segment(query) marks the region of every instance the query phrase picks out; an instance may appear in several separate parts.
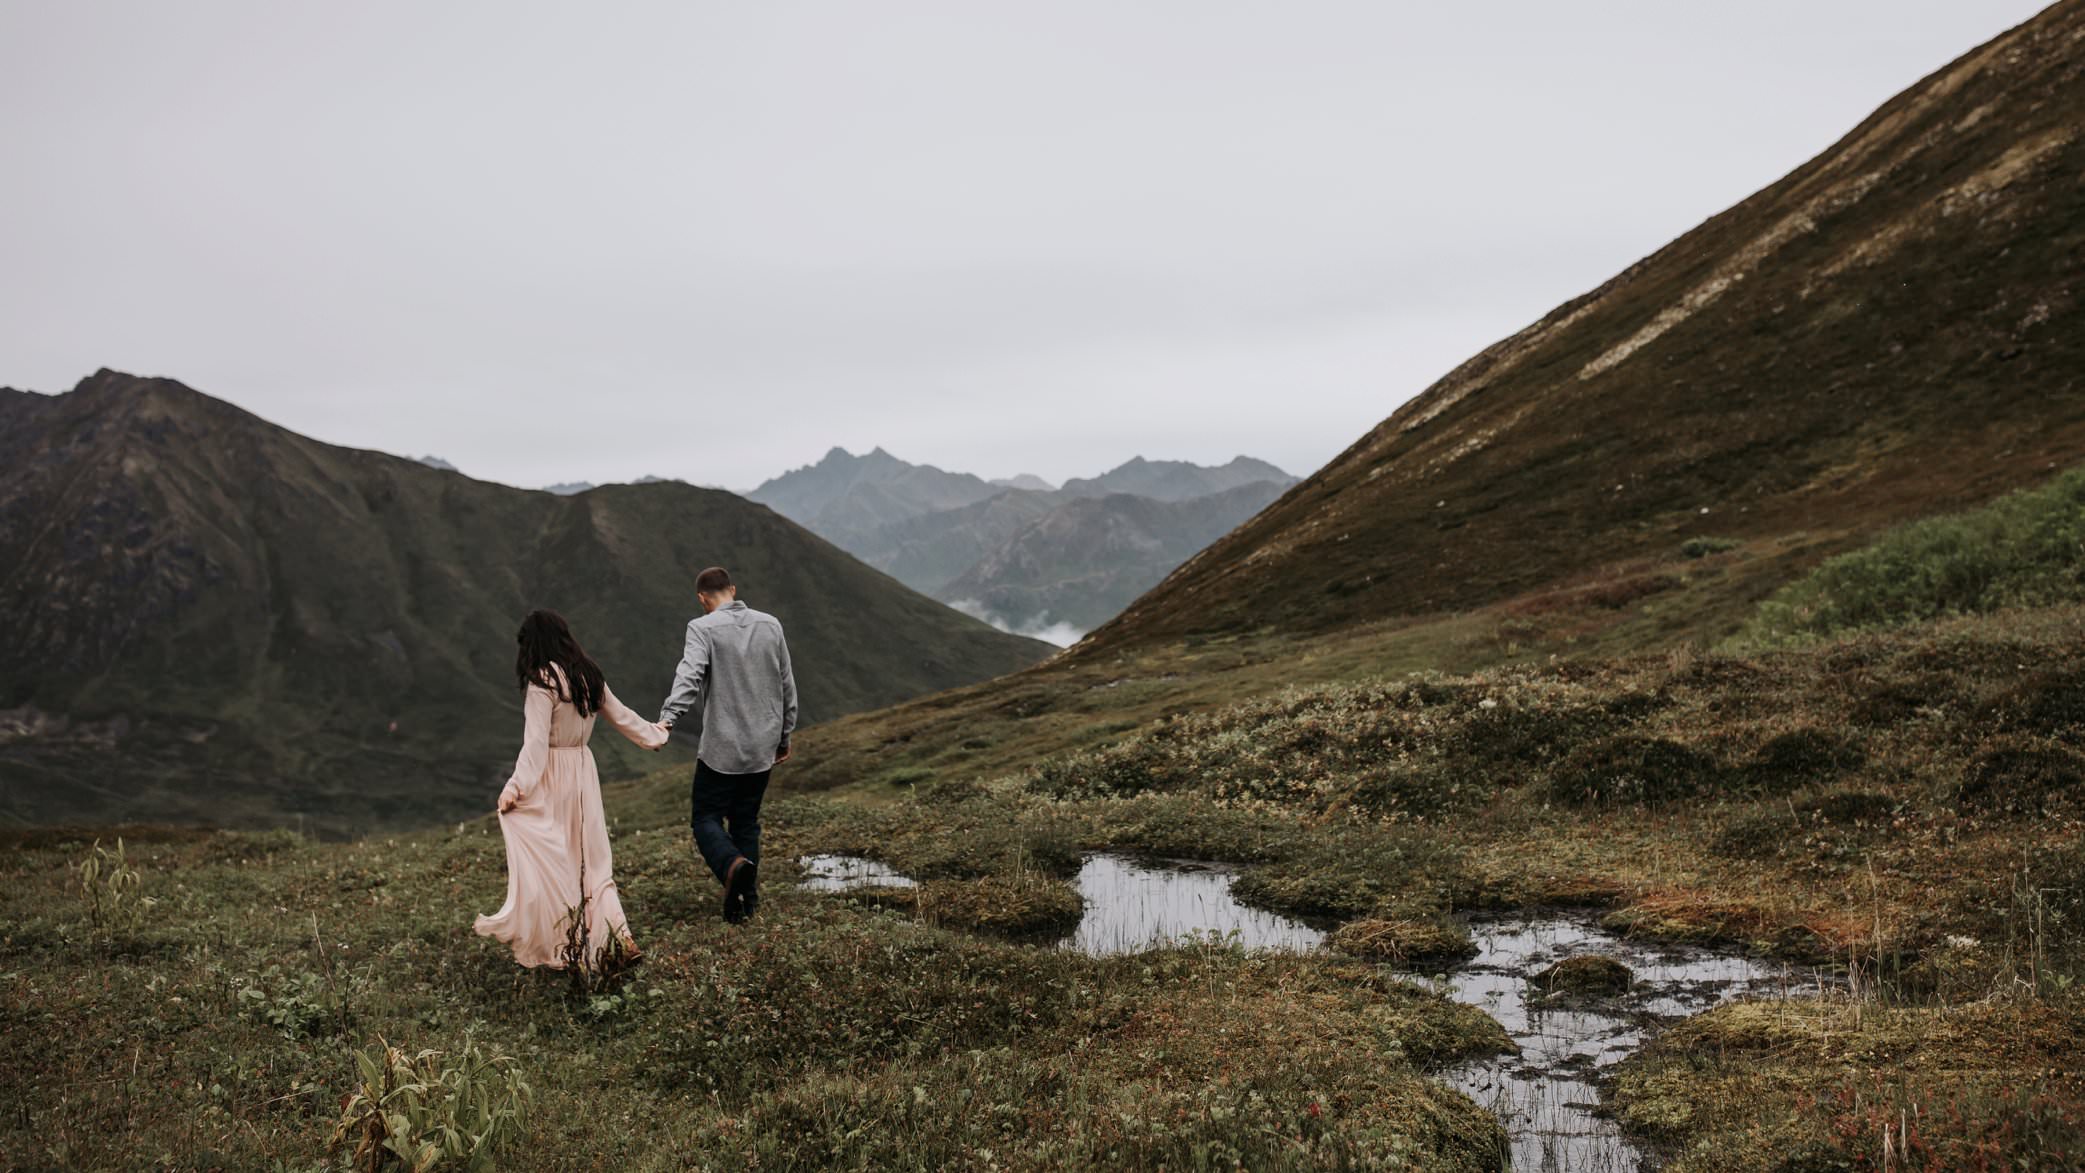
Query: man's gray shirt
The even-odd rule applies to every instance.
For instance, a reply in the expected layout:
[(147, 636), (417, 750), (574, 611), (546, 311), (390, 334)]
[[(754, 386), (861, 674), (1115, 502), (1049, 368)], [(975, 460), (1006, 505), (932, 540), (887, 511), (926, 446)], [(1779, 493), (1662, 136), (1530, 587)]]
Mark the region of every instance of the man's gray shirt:
[(787, 742), (798, 721), (798, 697), (788, 650), (780, 621), (736, 600), (688, 623), (684, 655), (659, 720), (676, 724), (691, 709), (697, 710), (702, 724), (697, 756), (713, 770), (729, 774), (755, 774), (773, 767), (778, 748)]

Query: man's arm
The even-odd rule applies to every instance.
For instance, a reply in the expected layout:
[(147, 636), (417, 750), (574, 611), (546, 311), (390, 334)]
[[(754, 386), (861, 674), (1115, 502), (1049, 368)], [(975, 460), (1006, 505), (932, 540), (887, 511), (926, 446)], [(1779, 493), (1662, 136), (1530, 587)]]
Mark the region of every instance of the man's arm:
[(788, 755), (791, 736), (797, 724), (799, 707), (798, 694), (786, 638), (778, 631), (778, 650), (783, 706), (783, 724), (778, 755), (785, 760)]
[(662, 725), (672, 726), (700, 699), (709, 667), (709, 652), (706, 637), (698, 625), (692, 622), (688, 627), (683, 657), (678, 667), (673, 685), (662, 707), (660, 721)]

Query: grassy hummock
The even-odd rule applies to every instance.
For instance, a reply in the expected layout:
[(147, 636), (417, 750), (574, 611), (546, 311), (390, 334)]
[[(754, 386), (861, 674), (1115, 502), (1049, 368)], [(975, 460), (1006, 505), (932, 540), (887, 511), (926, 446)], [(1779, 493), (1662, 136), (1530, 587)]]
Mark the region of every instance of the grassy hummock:
[[(0, 1071), (36, 1076), (0, 1080), (0, 1164), (75, 1166), (324, 1166), (363, 1054), (500, 1056), (499, 1078), (528, 1086), (515, 1123), (486, 1133), (541, 1168), (1166, 1166), (1496, 1168), (1502, 1133), (1493, 1117), (1425, 1073), (1511, 1046), (1495, 1021), (1387, 970), (1461, 952), (1464, 915), (1545, 905), (1589, 907), (1631, 935), (1763, 951), (1835, 980), (1833, 999), (1731, 1006), (1676, 1030), (1620, 1070), (1614, 1102), (1631, 1132), (1697, 1168), (1769, 1167), (1768, 1154), (1800, 1150), (1819, 1166), (1876, 1164), (1880, 1106), (1919, 1118), (1937, 1168), (1979, 1159), (2042, 1168), (2068, 1143), (2084, 1096), (2066, 1040), (2085, 1032), (2085, 796), (2070, 765), (2085, 733), (2067, 723), (2085, 642), (2085, 608), (1958, 619), (1766, 655), (1673, 654), (1328, 682), (1134, 724), (1102, 744), (1074, 739), (1023, 769), (952, 774), (898, 789), (875, 781), (880, 748), (832, 748), (861, 786), (777, 795), (768, 810), (770, 881), (759, 920), (727, 928), (686, 840), (684, 780), (671, 773), (607, 790), (619, 887), (647, 962), (614, 988), (580, 989), (554, 974), (526, 973), (468, 927), (503, 887), (501, 841), (491, 819), (382, 840), (323, 845), (291, 835), (131, 829), (115, 836), (13, 832), (0, 888)], [(1214, 940), (1104, 960), (1030, 943), (1076, 917), (1079, 860), (1092, 851), (1231, 864), (1235, 898), (1330, 925), (1332, 951), (1253, 956)], [(823, 852), (868, 855), (921, 882), (918, 889), (820, 894), (790, 889), (784, 859)], [(1657, 762), (1713, 763), (1675, 782)]]
[(1544, 994), (1600, 995), (1625, 993), (1634, 977), (1627, 965), (1613, 958), (1596, 955), (1582, 955), (1565, 958), (1528, 977)]

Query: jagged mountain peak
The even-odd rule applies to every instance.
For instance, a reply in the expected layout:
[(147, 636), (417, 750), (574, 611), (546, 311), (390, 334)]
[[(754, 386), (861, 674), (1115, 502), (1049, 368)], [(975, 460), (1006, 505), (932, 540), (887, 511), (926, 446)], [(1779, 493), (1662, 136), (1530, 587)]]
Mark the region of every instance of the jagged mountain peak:
[(1222, 466), (1205, 466), (1181, 460), (1151, 460), (1139, 454), (1097, 477), (1067, 480), (1061, 491), (1072, 496), (1091, 496), (1125, 492), (1164, 501), (1184, 501), (1259, 482), (1271, 482), (1284, 486), (1296, 479), (1267, 462), (1241, 456)]
[(1011, 477), (991, 479), (990, 483), (996, 486), (1014, 490), (1037, 492), (1054, 492), (1057, 487), (1044, 478), (1033, 474), (1021, 473)]

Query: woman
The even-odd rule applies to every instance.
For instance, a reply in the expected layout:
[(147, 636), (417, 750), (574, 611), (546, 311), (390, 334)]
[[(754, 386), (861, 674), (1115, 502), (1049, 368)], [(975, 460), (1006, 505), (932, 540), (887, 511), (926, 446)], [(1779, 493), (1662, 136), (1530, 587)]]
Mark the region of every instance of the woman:
[(610, 692), (598, 666), (585, 654), (559, 613), (540, 609), (529, 614), (518, 632), (517, 680), (524, 693), (524, 742), (513, 773), (499, 796), (498, 811), (509, 863), (506, 902), (496, 914), (476, 918), (475, 931), (509, 943), (520, 965), (563, 968), (562, 952), (584, 890), (590, 966), (617, 939), (634, 961), (637, 953), (612, 879), (612, 859), (595, 763), (587, 744), (597, 715), (605, 715), (619, 733), (643, 748), (656, 751), (666, 743), (668, 731), (635, 715)]

